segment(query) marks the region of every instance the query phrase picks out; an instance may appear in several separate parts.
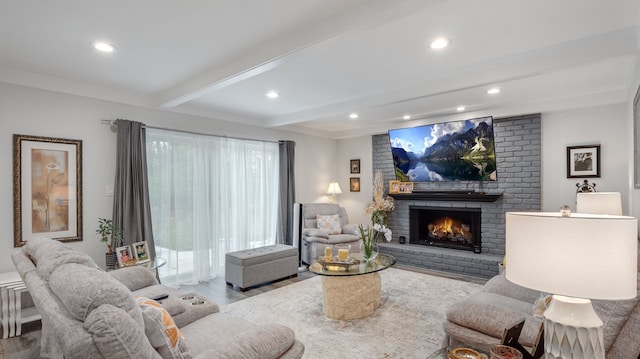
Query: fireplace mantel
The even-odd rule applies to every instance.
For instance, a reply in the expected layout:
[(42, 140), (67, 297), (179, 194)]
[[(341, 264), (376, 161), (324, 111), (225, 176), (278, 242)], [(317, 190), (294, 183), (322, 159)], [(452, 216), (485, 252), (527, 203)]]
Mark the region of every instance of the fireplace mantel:
[(502, 193), (496, 194), (489, 194), (484, 192), (468, 191), (415, 191), (412, 193), (394, 193), (389, 195), (396, 200), (416, 200), (439, 201), (455, 201), (478, 202), (494, 202), (503, 195)]

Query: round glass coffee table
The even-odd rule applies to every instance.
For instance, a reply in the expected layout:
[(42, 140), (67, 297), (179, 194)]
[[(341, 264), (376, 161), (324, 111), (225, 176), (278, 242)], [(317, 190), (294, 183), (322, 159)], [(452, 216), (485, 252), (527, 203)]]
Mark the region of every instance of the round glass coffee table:
[[(364, 318), (374, 313), (381, 303), (381, 279), (378, 272), (393, 266), (396, 262), (396, 258), (390, 255), (381, 253), (374, 260), (366, 262), (359, 253), (352, 254), (347, 263), (340, 263), (336, 264), (316, 262), (309, 266), (309, 271), (322, 276), (323, 300), (323, 311), (326, 316), (333, 319), (346, 320)], [(349, 265), (349, 260), (354, 263)]]

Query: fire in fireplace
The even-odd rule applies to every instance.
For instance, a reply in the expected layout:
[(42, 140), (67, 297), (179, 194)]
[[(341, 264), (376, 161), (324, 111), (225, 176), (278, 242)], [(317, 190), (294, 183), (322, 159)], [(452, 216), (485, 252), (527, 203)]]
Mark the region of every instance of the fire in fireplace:
[(480, 252), (481, 248), (481, 237), (480, 218), (481, 212), (479, 208), (454, 208), (424, 207), (410, 206), (409, 210), (410, 228), (410, 243), (431, 246), (445, 247), (454, 249), (471, 250), (475, 252)]

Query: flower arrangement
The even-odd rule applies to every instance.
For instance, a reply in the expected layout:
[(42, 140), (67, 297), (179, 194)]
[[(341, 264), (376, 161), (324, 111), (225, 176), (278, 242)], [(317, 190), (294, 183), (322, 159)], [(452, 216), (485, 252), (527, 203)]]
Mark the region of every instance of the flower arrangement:
[(365, 214), (371, 215), (372, 224), (379, 224), (382, 226), (386, 227), (387, 223), (388, 213), (394, 209), (394, 201), (392, 197), (388, 196), (384, 196), (384, 187), (382, 173), (379, 169), (374, 174), (372, 193), (373, 197), (373, 201), (367, 204), (365, 208)]
[(392, 233), (390, 229), (385, 226), (378, 223), (376, 223), (372, 226), (367, 226), (366, 229), (363, 225), (359, 225), (358, 229), (362, 240), (362, 254), (364, 258), (368, 260), (373, 259), (377, 256), (377, 246), (376, 246), (378, 235), (383, 234), (387, 242), (391, 241), (392, 237)]

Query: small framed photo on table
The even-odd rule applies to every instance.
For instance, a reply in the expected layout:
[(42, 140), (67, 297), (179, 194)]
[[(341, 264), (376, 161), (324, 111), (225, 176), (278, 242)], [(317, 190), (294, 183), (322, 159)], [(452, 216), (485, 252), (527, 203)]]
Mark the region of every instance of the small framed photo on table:
[(116, 252), (118, 263), (120, 267), (130, 266), (136, 264), (136, 260), (133, 256), (131, 252), (131, 247), (129, 246), (121, 246), (123, 247), (118, 247), (116, 248)]
[(150, 261), (148, 246), (146, 241), (141, 241), (133, 244), (134, 253), (133, 253), (137, 262), (138, 263), (142, 263)]

